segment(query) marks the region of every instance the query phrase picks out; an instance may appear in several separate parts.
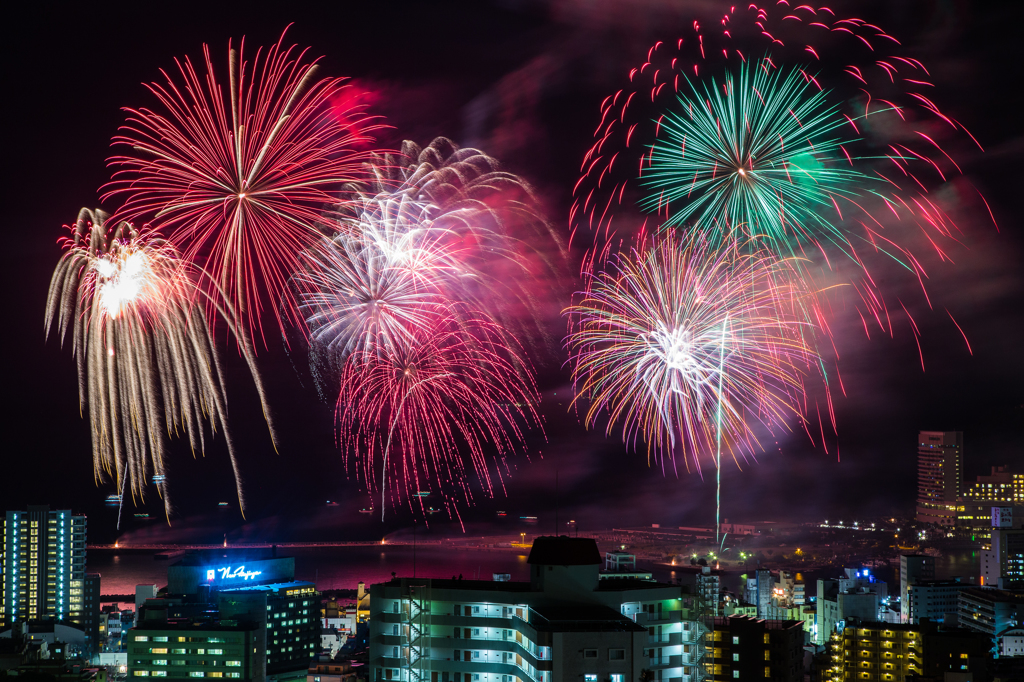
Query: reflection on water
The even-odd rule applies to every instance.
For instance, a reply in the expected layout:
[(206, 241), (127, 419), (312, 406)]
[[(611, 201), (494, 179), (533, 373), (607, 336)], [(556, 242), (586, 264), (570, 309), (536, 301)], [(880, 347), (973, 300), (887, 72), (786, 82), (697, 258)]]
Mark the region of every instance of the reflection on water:
[[(359, 580), (370, 584), (389, 580), (393, 572), (399, 576), (412, 576), (414, 571), (418, 577), (448, 578), (462, 576), (466, 579), (491, 580), (494, 573), (509, 573), (513, 581), (529, 581), (528, 552), (520, 550), (481, 550), (431, 546), (414, 549), (408, 546), (364, 546), (357, 547), (281, 549), (280, 555), (296, 557), (296, 579), (314, 581), (319, 589), (355, 589)], [(136, 584), (166, 585), (167, 567), (181, 558), (156, 560), (153, 552), (118, 552), (90, 550), (87, 559), (89, 572), (102, 573), (101, 590), (103, 594), (134, 594)], [(980, 562), (978, 550), (958, 550), (936, 559), (936, 579), (950, 579), (956, 576), (977, 581)], [(876, 577), (894, 586), (888, 592), (896, 594), (899, 582), (899, 559), (887, 566), (878, 566), (872, 570)], [(815, 594), (817, 578), (837, 578), (842, 570), (838, 567), (803, 571), (809, 595)], [(744, 586), (740, 576), (747, 570), (729, 570), (723, 578), (724, 587), (740, 592)], [(638, 569), (652, 571), (656, 579), (666, 581), (674, 577), (670, 567), (659, 565), (644, 565), (638, 561)]]
[[(305, 548), (278, 551), (280, 556), (294, 556), (296, 560), (296, 579), (314, 581), (319, 589), (355, 589), (359, 580), (370, 584), (390, 580), (392, 571), (400, 576), (410, 576), (414, 573), (420, 577), (445, 578), (462, 575), (464, 579), (491, 580), (494, 573), (508, 573), (514, 581), (529, 581), (529, 570), (526, 552), (509, 550), (470, 550), (434, 547), (418, 547), (415, 552), (409, 546), (363, 546), (365, 547)], [(103, 594), (134, 594), (136, 584), (166, 585), (167, 567), (182, 557), (155, 560), (153, 552), (118, 552), (90, 550), (87, 557), (88, 571), (101, 573), (101, 590)]]

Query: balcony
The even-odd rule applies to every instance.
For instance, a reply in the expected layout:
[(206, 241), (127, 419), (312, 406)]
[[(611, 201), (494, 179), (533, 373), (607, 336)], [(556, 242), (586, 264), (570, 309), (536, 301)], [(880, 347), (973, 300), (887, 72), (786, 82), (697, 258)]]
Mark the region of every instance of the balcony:
[(651, 657), (649, 660), (649, 665), (656, 668), (669, 667), (681, 667), (683, 664), (683, 655), (668, 655), (670, 656)]

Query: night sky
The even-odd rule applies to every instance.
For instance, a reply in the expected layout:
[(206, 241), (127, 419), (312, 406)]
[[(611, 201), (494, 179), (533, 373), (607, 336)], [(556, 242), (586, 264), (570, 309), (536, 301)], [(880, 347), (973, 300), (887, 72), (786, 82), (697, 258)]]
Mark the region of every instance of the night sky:
[[(638, 0), (627, 2), (576, 0), (480, 2), (462, 3), (163, 3), (22, 4), (5, 10), (4, 69), (7, 244), (1, 271), (8, 300), (5, 314), (0, 508), (15, 509), (39, 502), (87, 513), (94, 542), (116, 538), (115, 510), (103, 506), (114, 485), (94, 485), (87, 420), (80, 418), (74, 361), (70, 348), (42, 334), (48, 280), (61, 253), (57, 241), (82, 206), (98, 207), (98, 188), (108, 180), (109, 141), (124, 118), (119, 107), (151, 103), (141, 83), (155, 80), (180, 55), (198, 56), (205, 41), (221, 64), (229, 39), (245, 36), (250, 45), (272, 44), (290, 22), (289, 40), (322, 56), (323, 74), (354, 77), (360, 86), (375, 92), (373, 107), (393, 127), (380, 138), (381, 147), (442, 136), (485, 150), (534, 186), (553, 225), (566, 231), (572, 187), (598, 118), (600, 101), (615, 90), (654, 41), (674, 38), (676, 28), (725, 9), (729, 3)], [(976, 199), (953, 206), (963, 243), (951, 252), (955, 265), (930, 259), (928, 289), (934, 308), (903, 290), (920, 326), (924, 373), (912, 333), (866, 337), (853, 307), (834, 311), (845, 396), (836, 395), (839, 452), (812, 447), (806, 436), (794, 431), (740, 470), (724, 469), (723, 515), (737, 521), (836, 518), (911, 512), (914, 497), (917, 430), (963, 430), (969, 478), (1003, 462), (1024, 471), (1024, 233), (1018, 205), (1024, 185), (1020, 37), (1024, 8), (1020, 2), (878, 2), (833, 4), (885, 28), (932, 71), (937, 105), (970, 128), (986, 153), (964, 147), (957, 161), (992, 207), (999, 231)], [(356, 512), (371, 501), (347, 477), (334, 441), (331, 406), (321, 403), (304, 369), (305, 359), (271, 343), (259, 357), (281, 433), (281, 452), (274, 454), (245, 365), (225, 345), (231, 424), (240, 453), (251, 512), (244, 522), (237, 509), (230, 466), (221, 439), (196, 459), (180, 439), (173, 441), (170, 474), (177, 510), (168, 529), (155, 490), (144, 507), (157, 521), (128, 520), (123, 530), (130, 538), (211, 539), (358, 538), (379, 536), (412, 523), (409, 513), (392, 514), (386, 524)], [(576, 282), (542, 282), (550, 302), (546, 326), (556, 343), (532, 350), (542, 393), (548, 443), (535, 437), (495, 500), (483, 498), (463, 515), (470, 531), (492, 527), (496, 511), (540, 517), (540, 528), (552, 529), (554, 508), (585, 530), (619, 524), (713, 524), (714, 473), (663, 475), (613, 437), (584, 430), (573, 411), (559, 314)], [(953, 313), (970, 340), (973, 356), (945, 311)], [(568, 272), (577, 272), (581, 250), (575, 250)], [(496, 523), (518, 533), (517, 521)]]

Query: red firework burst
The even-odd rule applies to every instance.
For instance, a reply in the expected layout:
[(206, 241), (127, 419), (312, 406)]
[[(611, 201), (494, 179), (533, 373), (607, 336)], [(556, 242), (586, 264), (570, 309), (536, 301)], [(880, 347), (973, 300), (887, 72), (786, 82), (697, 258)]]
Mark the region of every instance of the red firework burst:
[(229, 47), (227, 88), (218, 78), (207, 45), (203, 49), (206, 74), (200, 75), (188, 57), (176, 61), (179, 78), (162, 71), (166, 81), (145, 86), (158, 99), (158, 109), (127, 109), (128, 119), (113, 143), (132, 150), (109, 161), (117, 169), (104, 197), (125, 195), (120, 218), (158, 223), (171, 242), (207, 273), (211, 294), (222, 298), (252, 335), (261, 325), (262, 312), (269, 306), (280, 326), (302, 322), (285, 282), (298, 267), (297, 254), (317, 244), (323, 204), (334, 201), (327, 192), (359, 177), (371, 132), (380, 126), (357, 99), (344, 96), (352, 89), (339, 78), (316, 79), (316, 60), (306, 61), (307, 51), (283, 46), (284, 33), (278, 42), (246, 62), (244, 39), (237, 50)]

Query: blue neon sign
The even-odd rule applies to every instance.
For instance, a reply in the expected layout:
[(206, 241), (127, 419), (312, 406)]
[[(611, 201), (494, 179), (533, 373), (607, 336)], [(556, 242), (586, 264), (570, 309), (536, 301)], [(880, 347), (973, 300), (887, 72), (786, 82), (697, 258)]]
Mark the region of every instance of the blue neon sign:
[(207, 581), (222, 580), (238, 580), (247, 581), (255, 578), (264, 572), (258, 570), (252, 571), (246, 570), (244, 565), (240, 565), (236, 567), (221, 567), (207, 570)]

